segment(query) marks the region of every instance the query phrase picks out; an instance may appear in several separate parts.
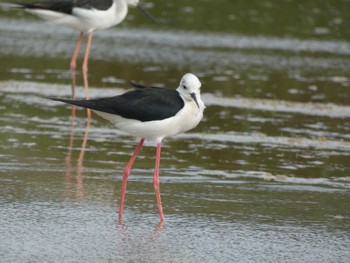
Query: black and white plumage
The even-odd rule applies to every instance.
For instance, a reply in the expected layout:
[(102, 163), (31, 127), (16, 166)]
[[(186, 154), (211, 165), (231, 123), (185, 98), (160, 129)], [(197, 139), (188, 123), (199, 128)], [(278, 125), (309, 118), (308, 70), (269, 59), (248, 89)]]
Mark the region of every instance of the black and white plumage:
[(125, 18), (128, 12), (128, 6), (137, 6), (155, 22), (157, 22), (146, 10), (138, 0), (45, 0), (47, 1), (28, 3), (19, 3), (14, 5), (14, 7), (21, 8), (27, 11), (55, 24), (67, 27), (80, 31), (80, 33), (70, 64), (71, 79), (72, 79), (73, 98), (74, 98), (76, 62), (82, 41), (84, 33), (88, 33), (87, 41), (82, 69), (84, 85), (86, 92), (86, 98), (89, 99), (87, 74), (88, 68), (88, 61), (92, 40), (93, 31), (106, 29), (114, 26), (122, 22)]
[(153, 87), (145, 87), (141, 89), (135, 89), (118, 96), (87, 100), (79, 100), (53, 99), (55, 100), (90, 109), (111, 122), (115, 124), (117, 128), (134, 136), (152, 140), (159, 142), (165, 137), (175, 135), (191, 129), (195, 127), (203, 117), (204, 104), (200, 96), (200, 88), (201, 84), (195, 75), (189, 73), (183, 76), (179, 86), (176, 90), (167, 88)]
[(124, 20), (128, 11), (128, 6), (137, 6), (149, 16), (152, 20), (156, 21), (143, 7), (139, 0), (46, 0), (46, 1), (27, 3), (17, 3), (16, 7), (21, 8), (42, 18), (43, 19), (59, 25), (63, 25), (82, 32), (92, 32), (92, 31), (104, 29), (112, 27), (118, 24)]
[(123, 182), (119, 213), (120, 221), (122, 217), (127, 181), (133, 163), (145, 139), (154, 140), (157, 144), (156, 162), (154, 176), (154, 184), (161, 221), (164, 221), (160, 196), (159, 185), (159, 166), (160, 160), (161, 142), (163, 138), (185, 132), (197, 126), (203, 117), (203, 113), (205, 106), (200, 95), (200, 90), (201, 84), (198, 78), (190, 72), (183, 76), (177, 89), (173, 89), (156, 87), (144, 87), (127, 92), (121, 95), (112, 97), (88, 100), (72, 100), (53, 98), (52, 99), (58, 101), (90, 109), (94, 112), (115, 124), (118, 129), (137, 137), (141, 137), (140, 142), (124, 171)]

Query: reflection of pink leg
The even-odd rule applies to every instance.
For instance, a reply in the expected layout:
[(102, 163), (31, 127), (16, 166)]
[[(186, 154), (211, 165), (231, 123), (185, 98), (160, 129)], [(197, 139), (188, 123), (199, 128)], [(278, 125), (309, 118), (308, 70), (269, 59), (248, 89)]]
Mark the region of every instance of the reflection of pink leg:
[(81, 32), (79, 36), (79, 37), (76, 42), (76, 46), (70, 63), (71, 84), (72, 86), (72, 99), (75, 99), (75, 92), (76, 80), (75, 76), (76, 62), (77, 58), (81, 45), (81, 44), (83, 37), (83, 32)]
[(141, 148), (143, 144), (145, 139), (143, 137), (140, 141), (128, 163), (124, 170), (122, 186), (121, 198), (120, 202), (119, 213), (119, 220), (121, 224), (122, 219), (123, 209), (125, 198), (127, 183), (128, 177), (130, 173), (131, 168)]
[(72, 161), (71, 161), (73, 145), (74, 137), (75, 120), (76, 106), (72, 106), (71, 120), (70, 135), (69, 140), (68, 151), (65, 159), (66, 169), (66, 173), (64, 178), (65, 184), (66, 188), (65, 186), (64, 196), (68, 197), (71, 191), (71, 183), (72, 165)]
[(159, 175), (160, 160), (161, 150), (161, 143), (158, 143), (157, 145), (156, 158), (155, 169), (154, 173), (154, 177), (153, 181), (156, 197), (159, 211), (160, 217), (160, 221), (162, 222), (164, 221), (164, 217), (162, 209), (161, 196), (160, 198)]
[(84, 59), (82, 67), (83, 80), (85, 89), (86, 97), (86, 99), (89, 99), (88, 82), (88, 75), (87, 77), (88, 71), (88, 62), (90, 51), (91, 44), (92, 40), (92, 36), (93, 34), (91, 31), (88, 35), (87, 43), (85, 53)]
[(82, 168), (84, 156), (87, 144), (89, 134), (90, 124), (91, 119), (88, 118), (87, 121), (84, 131), (84, 135), (82, 144), (81, 149), (77, 163), (78, 171), (78, 175), (81, 170), (82, 172)]
[(83, 178), (83, 170), (84, 172), (83, 161), (85, 152), (87, 144), (89, 131), (90, 127), (90, 118), (88, 118), (87, 121), (86, 127), (85, 127), (83, 140), (80, 153), (77, 162), (77, 174), (76, 178), (77, 188), (77, 192), (76, 194), (78, 199), (82, 199), (84, 197)]

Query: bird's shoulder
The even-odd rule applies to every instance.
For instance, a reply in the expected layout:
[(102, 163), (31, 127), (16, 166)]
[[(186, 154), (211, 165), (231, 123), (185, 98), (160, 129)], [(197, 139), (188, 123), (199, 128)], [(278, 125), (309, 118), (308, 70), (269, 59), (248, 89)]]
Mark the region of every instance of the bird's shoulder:
[(113, 4), (113, 0), (75, 0), (75, 7), (78, 7), (86, 9), (90, 9), (105, 10), (109, 9), (112, 5)]
[(131, 100), (136, 103), (141, 102), (152, 102), (156, 104), (177, 104), (182, 101), (182, 100), (178, 92), (174, 89), (159, 87), (146, 87), (146, 86), (141, 89), (135, 89), (127, 92), (119, 96), (120, 97), (126, 100)]

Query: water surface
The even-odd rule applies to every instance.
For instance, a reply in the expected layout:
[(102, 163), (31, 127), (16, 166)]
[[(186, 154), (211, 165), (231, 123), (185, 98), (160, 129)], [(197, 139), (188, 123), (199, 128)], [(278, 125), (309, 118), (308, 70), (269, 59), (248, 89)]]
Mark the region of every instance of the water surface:
[[(202, 82), (203, 99), (207, 106), (204, 119), (197, 128), (185, 134), (164, 140), (161, 164), (161, 191), (166, 223), (160, 226), (152, 183), (155, 149), (151, 144), (142, 149), (130, 176), (123, 224), (117, 223), (122, 171), (138, 141), (116, 130), (111, 124), (94, 114), (89, 124), (84, 110), (77, 110), (75, 119), (71, 118), (71, 107), (47, 100), (45, 96), (71, 97), (68, 63), (77, 33), (46, 24), (22, 12), (2, 10), (0, 20), (0, 119), (2, 131), (0, 135), (0, 257), (2, 262), (82, 261), (95, 262), (347, 262), (350, 257), (350, 213), (348, 208), (350, 181), (350, 106), (349, 102), (350, 56), (348, 0), (333, 1), (331, 6), (321, 1), (286, 1), (278, 5), (270, 1), (224, 1), (209, 2), (202, 0), (199, 5), (185, 1), (153, 1), (147, 8), (164, 23), (159, 26), (153, 25), (135, 9), (123, 25), (95, 34), (91, 54), (89, 77), (92, 97), (111, 96), (130, 89), (129, 80), (175, 88), (183, 74), (189, 71), (197, 74)], [(77, 97), (85, 97), (79, 70)]]

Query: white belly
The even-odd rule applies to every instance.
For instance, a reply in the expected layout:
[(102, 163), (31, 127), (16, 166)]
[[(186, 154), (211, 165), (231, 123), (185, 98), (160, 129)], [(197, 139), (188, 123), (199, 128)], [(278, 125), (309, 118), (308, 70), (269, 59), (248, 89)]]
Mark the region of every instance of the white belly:
[(127, 14), (127, 5), (125, 8), (121, 8), (117, 10), (114, 2), (112, 7), (106, 11), (107, 10), (102, 11), (93, 9), (74, 8), (72, 15), (53, 11), (48, 10), (34, 9), (27, 9), (25, 10), (36, 15), (43, 19), (51, 22), (58, 25), (62, 25), (79, 31), (86, 32), (90, 32), (95, 30), (99, 30), (108, 28), (118, 24), (123, 21)]
[(181, 133), (185, 132), (197, 126), (200, 121), (203, 117), (203, 110), (200, 110), (194, 102), (185, 104), (184, 108), (179, 111), (175, 116), (163, 120), (142, 122), (137, 120), (128, 119), (115, 115), (98, 111), (94, 111), (99, 115), (115, 124), (119, 130), (123, 131), (133, 136), (143, 138), (154, 141), (159, 142), (165, 137), (172, 136)]

